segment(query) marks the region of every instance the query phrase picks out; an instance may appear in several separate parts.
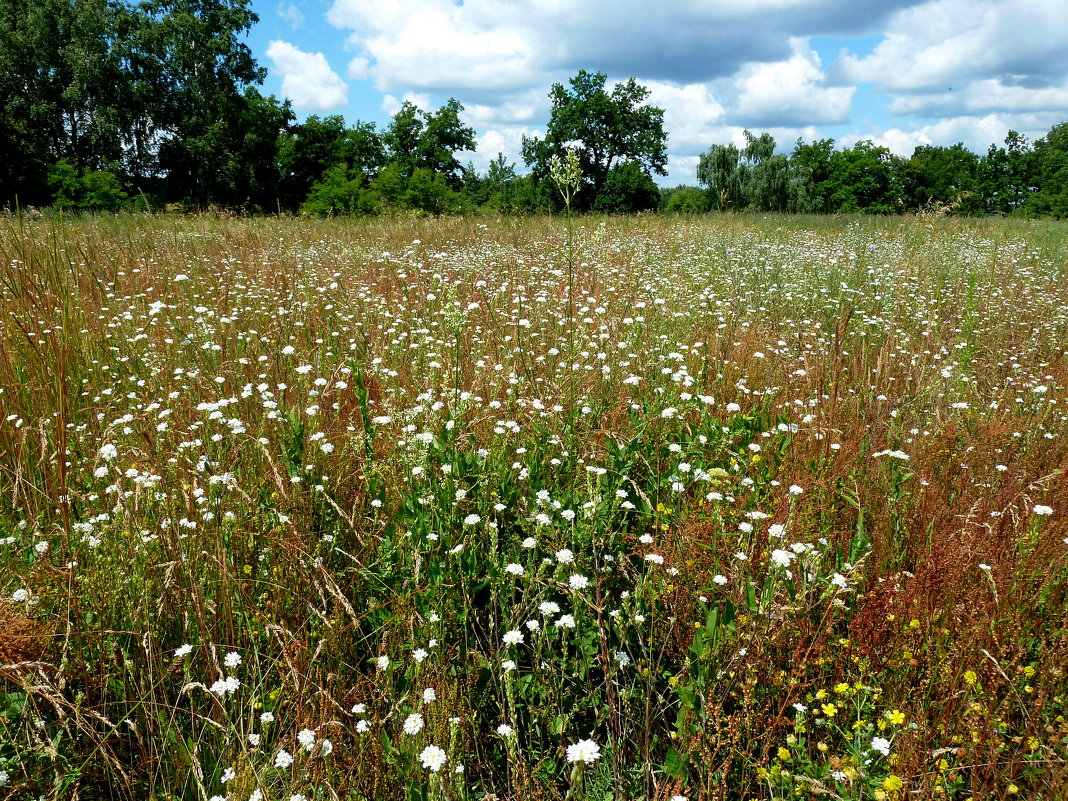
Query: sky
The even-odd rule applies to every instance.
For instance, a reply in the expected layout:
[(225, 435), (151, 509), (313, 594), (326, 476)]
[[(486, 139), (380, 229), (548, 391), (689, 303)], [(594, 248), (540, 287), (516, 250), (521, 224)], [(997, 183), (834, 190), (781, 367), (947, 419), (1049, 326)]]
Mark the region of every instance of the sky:
[(1068, 117), (1068, 0), (252, 0), (260, 20), (245, 40), (267, 73), (265, 91), (291, 100), (297, 116), (340, 114), (351, 124), (359, 120), (384, 126), (405, 99), (432, 110), (453, 96), (465, 106), (463, 117), (477, 132), (478, 150), (460, 157), (481, 170), (501, 152), (523, 172), (520, 144), (524, 135), (542, 136), (550, 115), (549, 88), (584, 70), (606, 73), (609, 85), (633, 77), (650, 90), (649, 102), (665, 110), (670, 175), (657, 180), (664, 185), (693, 184), (698, 157), (713, 144), (743, 143), (743, 130), (772, 133), (783, 153), (798, 139), (834, 138), (843, 147), (867, 138), (905, 157), (919, 144), (951, 145), (960, 142), (979, 154), (1014, 129), (1034, 140)]

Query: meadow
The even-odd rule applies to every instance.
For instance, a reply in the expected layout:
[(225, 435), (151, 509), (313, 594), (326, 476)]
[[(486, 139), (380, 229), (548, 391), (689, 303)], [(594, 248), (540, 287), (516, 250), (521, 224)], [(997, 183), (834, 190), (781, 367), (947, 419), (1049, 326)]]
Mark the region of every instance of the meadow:
[(1064, 799), (1068, 782), (1068, 228), (1064, 223), (942, 218), (626, 217), (333, 220), (110, 216), (81, 219), (0, 218), (0, 795), (17, 798), (243, 801), (538, 799)]

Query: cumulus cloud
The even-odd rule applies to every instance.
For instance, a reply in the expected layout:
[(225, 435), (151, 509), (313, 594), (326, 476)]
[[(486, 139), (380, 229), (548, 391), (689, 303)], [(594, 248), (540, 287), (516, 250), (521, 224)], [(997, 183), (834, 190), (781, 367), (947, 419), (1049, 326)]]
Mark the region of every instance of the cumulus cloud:
[(916, 0), (859, 0), (846, 4), (836, 0), (680, 0), (670, 3), (651, 3), (646, 0), (540, 0), (534, 3), (511, 0), (468, 0), (460, 5), (450, 0), (335, 0), (326, 17), (333, 26), (350, 31), (349, 44), (366, 60), (377, 87), (384, 92), (406, 87), (427, 91), (464, 89), (489, 95), (544, 83), (546, 75), (561, 76), (592, 65), (612, 75), (639, 75), (646, 79), (691, 84), (731, 75), (744, 63), (789, 59), (791, 36), (871, 33), (894, 10), (916, 4)]
[[(381, 108), (392, 115), (406, 98), (426, 109), (452, 95), (465, 104), (464, 120), (479, 132), (475, 166), (482, 168), (499, 152), (519, 163), (522, 136), (539, 135), (550, 114), (548, 88), (584, 69), (606, 72), (612, 81), (633, 76), (652, 91), (648, 102), (664, 108), (671, 182), (693, 181), (697, 155), (715, 143), (743, 143), (742, 128), (771, 133), (786, 151), (798, 136), (808, 140), (832, 136), (845, 145), (867, 137), (907, 155), (918, 144), (963, 142), (977, 151), (1002, 140), (1009, 127), (1039, 137), (1068, 110), (1068, 20), (1063, 0), (745, 0), (671, 0), (582, 0), (332, 0), (325, 19), (345, 36), (348, 80), (370, 82), (384, 97)], [(319, 53), (303, 53), (285, 42), (274, 42), (272, 56), (285, 73), (283, 90), (307, 111), (342, 103), (346, 87)], [(841, 47), (841, 55), (828, 66), (818, 53)], [(296, 8), (295, 0), (284, 0), (281, 9)]]
[(330, 67), (323, 53), (306, 52), (285, 41), (275, 40), (270, 42), (266, 52), (268, 56), (274, 63), (275, 69), (282, 77), (282, 93), (291, 100), (296, 109), (306, 111), (327, 111), (341, 108), (347, 104), (347, 84)]
[(665, 110), (665, 128), (669, 134), (669, 145), (672, 151), (703, 149), (709, 147), (709, 132), (716, 126), (722, 123), (725, 107), (705, 84), (678, 85), (656, 81), (647, 81), (643, 83), (650, 91), (649, 103)]
[(382, 99), (381, 108), (391, 117), (397, 114), (401, 109), (404, 103), (408, 102), (425, 111), (431, 110), (431, 103), (429, 95), (421, 93), (407, 92), (400, 98), (390, 94), (386, 94)]
[(914, 126), (906, 129), (894, 127), (862, 134), (854, 133), (841, 137), (840, 144), (848, 147), (863, 139), (870, 139), (876, 144), (886, 147), (897, 155), (908, 158), (919, 145), (950, 145), (961, 141), (968, 149), (980, 154), (985, 153), (991, 144), (1001, 145), (1010, 129), (1016, 130), (1033, 140), (1042, 136), (1056, 123), (1062, 121), (1062, 115), (1047, 113), (1030, 113), (1021, 115), (991, 114), (979, 116), (965, 115), (943, 119), (931, 124)]
[(988, 78), (969, 82), (960, 89), (933, 93), (911, 93), (894, 96), (889, 105), (890, 111), (895, 114), (904, 115), (936, 116), (974, 114), (999, 111), (1018, 112), (1054, 111), (1068, 109), (1068, 79), (1059, 85), (1036, 88), (1008, 83), (999, 78)]
[(901, 11), (890, 19), (884, 39), (866, 56), (845, 55), (835, 67), (834, 75), (844, 82), (873, 82), (883, 91), (902, 92), (959, 91), (975, 80), (998, 80), (1006, 86), (1027, 83), (1045, 85), (1060, 83), (1068, 70), (1068, 18), (1062, 0), (1015, 0), (1011, 2), (991, 2), (987, 0), (933, 0)]
[(298, 29), (302, 27), (305, 21), (304, 15), (300, 8), (292, 3), (283, 3), (279, 5), (277, 11), (278, 15), (290, 25), (294, 29)]
[(826, 86), (819, 55), (810, 48), (804, 40), (792, 39), (793, 55), (788, 60), (748, 65), (742, 70), (735, 82), (739, 92), (736, 115), (740, 122), (756, 126), (777, 125), (832, 124), (847, 122), (856, 87), (852, 86)]

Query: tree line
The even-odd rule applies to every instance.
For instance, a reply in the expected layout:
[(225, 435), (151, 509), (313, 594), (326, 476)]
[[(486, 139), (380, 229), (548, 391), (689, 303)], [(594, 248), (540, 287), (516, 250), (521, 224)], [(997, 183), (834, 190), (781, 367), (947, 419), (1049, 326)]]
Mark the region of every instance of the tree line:
[(960, 143), (951, 146), (919, 145), (909, 158), (903, 158), (867, 139), (839, 149), (831, 138), (808, 143), (798, 139), (789, 155), (776, 152), (776, 144), (772, 136), (744, 131), (745, 145), (716, 144), (700, 157), (696, 177), (703, 188), (683, 187), (665, 191), (664, 209), (683, 212), (725, 210), (828, 214), (861, 212), (879, 214), (932, 211), (974, 216), (995, 214), (1010, 215), (1068, 217), (1068, 122), (1054, 126), (1045, 136), (1032, 143), (1016, 131), (1009, 131), (1002, 146), (992, 145), (984, 155), (975, 154)]
[(700, 157), (697, 187), (658, 188), (653, 176), (666, 175), (667, 157), (663, 110), (648, 103), (649, 91), (633, 79), (607, 89), (605, 74), (581, 71), (567, 83), (550, 87), (551, 112), (544, 137), (523, 138), (523, 174), (500, 153), (483, 173), (460, 161), (461, 154), (476, 150), (475, 131), (462, 121), (463, 106), (453, 98), (431, 111), (406, 101), (384, 128), (362, 121), (349, 126), (342, 116), (311, 116), (299, 124), (289, 103), (259, 91), (266, 73), (241, 39), (258, 20), (249, 0), (0, 0), (0, 204), (75, 209), (145, 209), (222, 207), (253, 212), (297, 212), (315, 214), (371, 214), (394, 208), (433, 213), (469, 212), (530, 213), (558, 210), (561, 202), (548, 173), (552, 157), (572, 148), (579, 157), (584, 182), (572, 202), (578, 211), (627, 212), (659, 209), (670, 212), (751, 211), (822, 213), (894, 213), (934, 208), (961, 213), (1068, 217), (1068, 122), (1033, 143), (1011, 130), (1004, 143), (979, 156), (963, 146), (921, 146), (906, 160), (867, 140), (839, 149), (830, 139), (796, 143), (791, 154), (780, 153), (771, 135), (745, 132), (745, 145), (716, 144)]

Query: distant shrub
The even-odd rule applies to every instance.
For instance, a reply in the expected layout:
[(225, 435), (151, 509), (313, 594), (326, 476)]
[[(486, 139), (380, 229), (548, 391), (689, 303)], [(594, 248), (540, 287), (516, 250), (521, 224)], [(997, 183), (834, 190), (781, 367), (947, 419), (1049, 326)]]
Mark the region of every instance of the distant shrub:
[(675, 191), (668, 197), (663, 210), (667, 213), (699, 214), (709, 212), (708, 193), (697, 187), (681, 187)]
[(123, 206), (128, 197), (112, 167), (107, 170), (96, 170), (80, 169), (66, 159), (62, 159), (49, 168), (48, 181), (53, 193), (53, 205), (59, 209), (116, 211)]
[(362, 174), (350, 178), (348, 164), (340, 163), (327, 170), (320, 181), (314, 184), (307, 198), (301, 207), (302, 213), (318, 216), (330, 216), (352, 214), (371, 214), (377, 211), (376, 195), (365, 187)]

